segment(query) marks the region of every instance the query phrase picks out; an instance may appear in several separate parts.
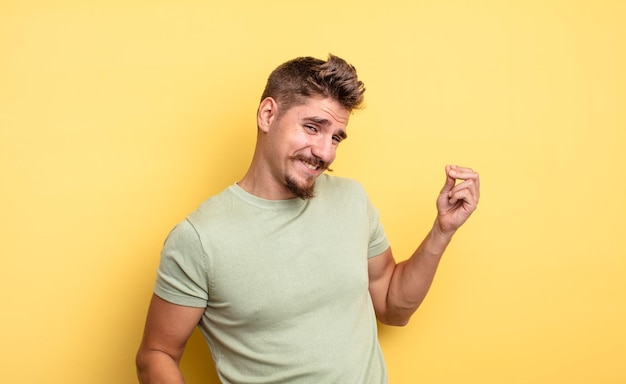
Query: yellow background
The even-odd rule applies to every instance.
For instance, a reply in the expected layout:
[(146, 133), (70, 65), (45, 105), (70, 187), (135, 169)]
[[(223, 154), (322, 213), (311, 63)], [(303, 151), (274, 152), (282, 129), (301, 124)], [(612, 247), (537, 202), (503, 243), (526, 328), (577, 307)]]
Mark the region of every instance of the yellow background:
[[(354, 177), (364, 184), (379, 210), (398, 259), (406, 258), (426, 233), (434, 217), (434, 199), (444, 180), (443, 167), (449, 163), (471, 166), (482, 173), (481, 206), (450, 246), (428, 297), (407, 328), (380, 327), (380, 339), (387, 359), (391, 383), (626, 383), (626, 244), (624, 237), (626, 206), (626, 37), (624, 1), (311, 1), (60, 1), (15, 1), (0, 3), (0, 355), (2, 383), (135, 383), (134, 361), (163, 239), (171, 227), (206, 198), (241, 178), (250, 160), (255, 138), (255, 111), (266, 77), (275, 66), (295, 56), (338, 54), (355, 65), (367, 87), (367, 107), (354, 115), (334, 166), (335, 174)], [(207, 347), (196, 332), (181, 365), (190, 383), (217, 383)]]

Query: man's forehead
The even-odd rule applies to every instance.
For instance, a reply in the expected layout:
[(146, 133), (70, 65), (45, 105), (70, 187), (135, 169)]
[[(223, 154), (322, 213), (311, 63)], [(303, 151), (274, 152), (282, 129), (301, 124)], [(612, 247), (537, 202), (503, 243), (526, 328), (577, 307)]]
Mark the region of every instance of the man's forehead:
[(301, 107), (305, 107), (302, 110), (301, 117), (313, 120), (320, 124), (327, 124), (331, 125), (336, 124), (345, 125), (349, 122), (350, 111), (344, 108), (340, 103), (333, 99), (329, 98), (308, 98), (306, 103)]

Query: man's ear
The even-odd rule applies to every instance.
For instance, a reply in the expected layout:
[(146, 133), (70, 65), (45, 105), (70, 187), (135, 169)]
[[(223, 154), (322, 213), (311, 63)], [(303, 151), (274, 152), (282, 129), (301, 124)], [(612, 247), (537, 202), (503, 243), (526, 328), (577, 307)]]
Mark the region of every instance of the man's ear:
[(257, 120), (258, 128), (264, 132), (268, 132), (271, 124), (278, 116), (278, 106), (276, 101), (271, 97), (267, 97), (261, 101), (258, 109), (257, 116)]

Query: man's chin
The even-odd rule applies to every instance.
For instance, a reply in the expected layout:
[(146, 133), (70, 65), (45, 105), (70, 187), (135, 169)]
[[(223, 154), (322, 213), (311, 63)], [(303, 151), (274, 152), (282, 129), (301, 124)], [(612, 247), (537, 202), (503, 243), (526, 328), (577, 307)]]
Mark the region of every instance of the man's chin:
[(302, 185), (291, 178), (287, 176), (286, 181), (286, 185), (289, 190), (297, 197), (305, 200), (314, 197), (314, 192), (315, 182), (313, 181), (306, 185)]

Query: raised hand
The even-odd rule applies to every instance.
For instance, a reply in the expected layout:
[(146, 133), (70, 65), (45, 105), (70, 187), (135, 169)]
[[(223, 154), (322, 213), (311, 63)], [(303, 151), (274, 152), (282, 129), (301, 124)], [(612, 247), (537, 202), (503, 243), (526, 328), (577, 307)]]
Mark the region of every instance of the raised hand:
[(436, 224), (443, 233), (452, 234), (466, 221), (476, 208), (480, 197), (480, 189), (479, 174), (471, 169), (454, 165), (446, 166), (446, 181), (441, 191), (437, 200), (437, 205), (438, 215)]

